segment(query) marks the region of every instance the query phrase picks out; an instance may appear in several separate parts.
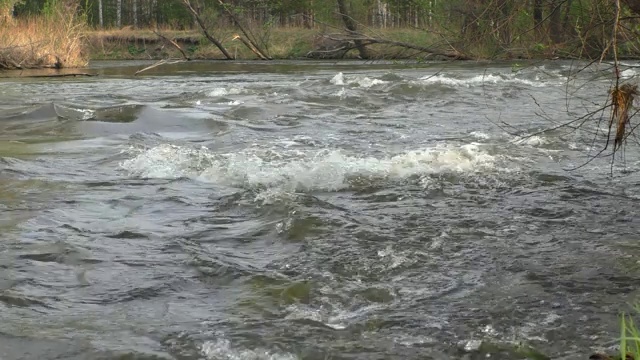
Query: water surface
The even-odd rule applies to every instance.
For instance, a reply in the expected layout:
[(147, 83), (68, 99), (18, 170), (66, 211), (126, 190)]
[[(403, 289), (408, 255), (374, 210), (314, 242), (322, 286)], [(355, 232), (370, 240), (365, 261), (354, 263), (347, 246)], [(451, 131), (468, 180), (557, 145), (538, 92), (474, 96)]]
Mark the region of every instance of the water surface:
[[(301, 62), (257, 63), (198, 62), (157, 68), (134, 78), (133, 73), (148, 63), (94, 63), (92, 78), (12, 78), (0, 81), (0, 359), (452, 359), (521, 359), (523, 346), (532, 347), (556, 359), (577, 359), (616, 344), (617, 314), (635, 299), (638, 276), (638, 156), (632, 140), (611, 175), (611, 158), (602, 158), (571, 172), (604, 144), (593, 135), (609, 116), (599, 112), (578, 131), (562, 129), (522, 139), (515, 133), (532, 133), (597, 109), (605, 101), (611, 75), (595, 67), (576, 73), (580, 66), (571, 63), (503, 64), (445, 63), (422, 64)], [(632, 81), (635, 69), (622, 73)]]

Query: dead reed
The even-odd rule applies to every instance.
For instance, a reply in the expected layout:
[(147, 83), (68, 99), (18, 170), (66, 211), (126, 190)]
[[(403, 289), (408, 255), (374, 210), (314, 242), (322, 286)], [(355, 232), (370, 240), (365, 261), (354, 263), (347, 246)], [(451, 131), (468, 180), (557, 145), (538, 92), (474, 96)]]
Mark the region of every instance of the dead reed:
[(54, 9), (51, 14), (23, 19), (12, 19), (0, 23), (0, 69), (53, 68), (72, 68), (83, 67), (88, 64), (88, 55), (85, 49), (84, 35), (86, 25), (81, 16), (62, 8)]

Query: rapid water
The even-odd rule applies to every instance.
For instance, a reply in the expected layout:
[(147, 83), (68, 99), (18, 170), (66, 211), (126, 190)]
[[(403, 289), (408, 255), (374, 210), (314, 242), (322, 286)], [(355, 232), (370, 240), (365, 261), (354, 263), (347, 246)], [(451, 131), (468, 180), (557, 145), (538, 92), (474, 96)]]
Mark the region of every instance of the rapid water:
[[(538, 351), (555, 359), (578, 359), (616, 346), (618, 312), (628, 310), (637, 293), (640, 258), (638, 207), (640, 158), (633, 138), (612, 168), (610, 156), (582, 165), (605, 144), (594, 132), (606, 128), (608, 112), (594, 112), (577, 132), (567, 127), (525, 138), (518, 137), (576, 119), (604, 104), (611, 81), (610, 71), (571, 63), (503, 64), (443, 63), (413, 65), (378, 63), (195, 63), (168, 66), (132, 76), (144, 63), (97, 63), (92, 70), (99, 77), (83, 79), (0, 78), (0, 359), (487, 359), (516, 359)], [(637, 71), (631, 66), (622, 73), (631, 82)]]

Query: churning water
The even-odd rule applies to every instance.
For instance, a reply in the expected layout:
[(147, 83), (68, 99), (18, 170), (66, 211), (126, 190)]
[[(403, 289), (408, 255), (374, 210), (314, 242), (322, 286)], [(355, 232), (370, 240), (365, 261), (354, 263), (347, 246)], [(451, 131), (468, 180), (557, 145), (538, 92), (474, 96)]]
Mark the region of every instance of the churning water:
[[(576, 359), (616, 344), (618, 314), (634, 300), (640, 269), (638, 204), (640, 159), (632, 139), (611, 172), (611, 157), (599, 159), (571, 172), (605, 144), (594, 132), (606, 126), (607, 112), (595, 112), (577, 132), (568, 127), (524, 138), (514, 134), (531, 134), (596, 110), (606, 100), (611, 74), (605, 70), (559, 62), (526, 65), (339, 63), (217, 63), (195, 62), (130, 76), (138, 67), (106, 63), (93, 67), (101, 76), (88, 79), (3, 79), (0, 89), (0, 359), (486, 359), (514, 359), (540, 352), (555, 358)], [(636, 74), (631, 66), (622, 74), (631, 82)]]

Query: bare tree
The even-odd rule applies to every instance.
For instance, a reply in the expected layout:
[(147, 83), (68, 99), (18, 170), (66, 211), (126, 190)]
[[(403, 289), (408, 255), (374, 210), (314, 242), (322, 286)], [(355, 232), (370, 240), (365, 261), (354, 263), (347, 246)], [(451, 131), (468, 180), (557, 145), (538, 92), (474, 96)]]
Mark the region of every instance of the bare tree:
[(246, 39), (244, 39), (238, 35), (235, 36), (233, 40), (238, 39), (262, 60), (271, 60), (271, 57), (259, 46), (252, 33), (248, 32), (233, 12), (228, 4), (227, 4), (222, 0), (218, 0), (218, 2), (242, 33)]
[(234, 59), (219, 40), (210, 34), (199, 13), (199, 11), (194, 8), (190, 0), (182, 0), (183, 4), (191, 13), (195, 18), (202, 31), (205, 36), (210, 41), (222, 52), (226, 59), (230, 60)]

